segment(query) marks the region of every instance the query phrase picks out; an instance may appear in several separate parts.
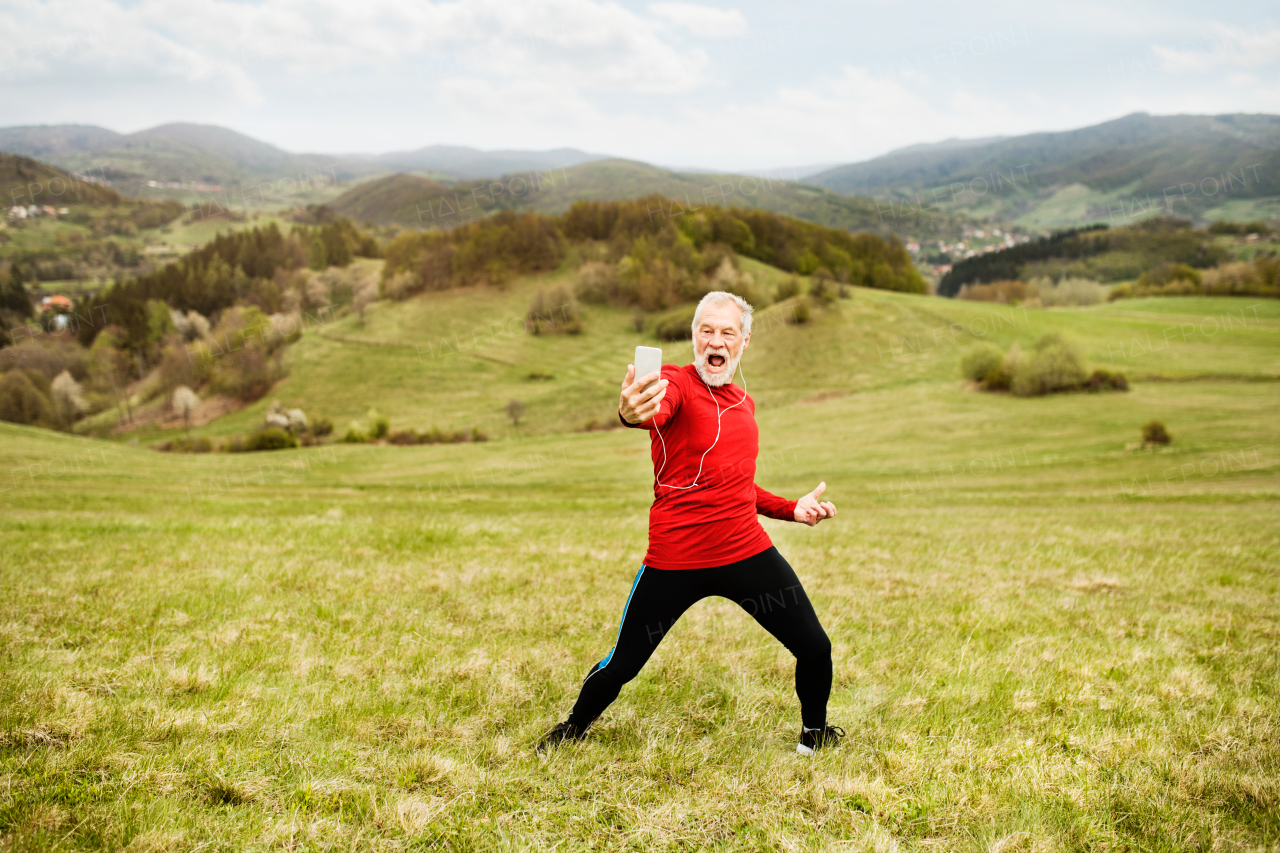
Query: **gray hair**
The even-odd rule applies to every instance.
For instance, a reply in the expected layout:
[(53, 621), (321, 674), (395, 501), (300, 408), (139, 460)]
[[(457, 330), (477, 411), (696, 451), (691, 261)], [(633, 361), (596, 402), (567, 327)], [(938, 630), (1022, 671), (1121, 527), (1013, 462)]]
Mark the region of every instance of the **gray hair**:
[(752, 322), (753, 307), (743, 298), (735, 294), (724, 291), (713, 291), (708, 293), (701, 299), (696, 308), (691, 326), (692, 332), (696, 340), (698, 326), (704, 307), (732, 304), (736, 305), (741, 312), (740, 321), (741, 330), (744, 336), (750, 334)]

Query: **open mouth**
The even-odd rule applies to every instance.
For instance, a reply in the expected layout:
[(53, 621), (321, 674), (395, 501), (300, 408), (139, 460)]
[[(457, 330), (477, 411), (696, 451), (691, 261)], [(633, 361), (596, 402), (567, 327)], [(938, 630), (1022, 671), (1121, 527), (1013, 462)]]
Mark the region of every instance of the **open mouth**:
[(725, 365), (726, 359), (723, 355), (715, 354), (711, 354), (707, 356), (707, 363), (710, 367), (719, 368)]

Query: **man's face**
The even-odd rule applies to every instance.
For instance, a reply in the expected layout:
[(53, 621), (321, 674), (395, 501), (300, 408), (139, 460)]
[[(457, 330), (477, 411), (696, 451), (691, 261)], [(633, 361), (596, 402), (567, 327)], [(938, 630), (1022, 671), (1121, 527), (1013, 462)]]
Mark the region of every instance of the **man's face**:
[(695, 368), (705, 383), (714, 386), (722, 386), (731, 382), (745, 344), (749, 341), (750, 335), (744, 336), (741, 331), (741, 313), (737, 306), (731, 303), (722, 305), (711, 305), (704, 308), (694, 333)]

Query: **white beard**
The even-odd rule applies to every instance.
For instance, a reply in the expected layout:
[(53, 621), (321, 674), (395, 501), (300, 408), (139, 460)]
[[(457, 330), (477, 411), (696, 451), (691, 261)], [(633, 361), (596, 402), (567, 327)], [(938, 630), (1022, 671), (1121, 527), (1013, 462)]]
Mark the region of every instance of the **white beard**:
[[(714, 387), (720, 387), (731, 383), (736, 372), (742, 353), (741, 349), (736, 356), (731, 356), (727, 347), (720, 348), (708, 348), (701, 353), (695, 356), (694, 366), (700, 378), (708, 385)], [(706, 358), (713, 354), (723, 355), (726, 360), (725, 368), (719, 375), (711, 374), (707, 371)]]

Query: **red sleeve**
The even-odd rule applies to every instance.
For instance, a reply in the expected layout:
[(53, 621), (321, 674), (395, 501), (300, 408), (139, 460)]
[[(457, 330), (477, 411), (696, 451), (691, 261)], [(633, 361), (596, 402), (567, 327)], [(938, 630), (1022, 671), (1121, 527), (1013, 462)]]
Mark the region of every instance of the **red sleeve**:
[(660, 404), (659, 412), (652, 418), (638, 424), (632, 424), (624, 421), (619, 410), (618, 416), (620, 421), (624, 426), (635, 429), (642, 429), (652, 431), (655, 423), (663, 430), (679, 410), (681, 401), (681, 391), (679, 379), (680, 368), (672, 365), (664, 365), (662, 369), (662, 378), (667, 379), (668, 383), (666, 394)]
[(798, 502), (793, 500), (788, 500), (768, 492), (755, 484), (757, 514), (780, 520), (795, 521), (795, 509)]

